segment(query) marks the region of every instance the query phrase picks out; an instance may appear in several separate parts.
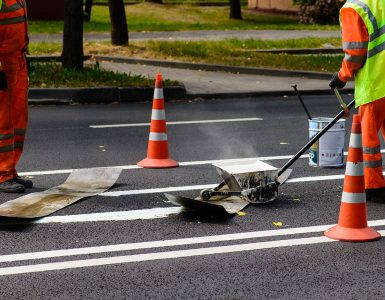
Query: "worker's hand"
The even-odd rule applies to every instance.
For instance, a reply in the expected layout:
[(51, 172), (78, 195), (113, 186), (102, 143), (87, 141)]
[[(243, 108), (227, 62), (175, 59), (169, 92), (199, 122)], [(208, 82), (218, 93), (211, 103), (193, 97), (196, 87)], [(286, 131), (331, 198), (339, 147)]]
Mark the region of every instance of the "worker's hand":
[(342, 89), (346, 84), (347, 83), (339, 79), (338, 73), (334, 73), (330, 82), (329, 85), (333, 91), (336, 87), (338, 89)]
[(7, 80), (6, 75), (3, 69), (2, 71), (1, 69), (0, 74), (0, 91), (6, 91), (7, 89)]

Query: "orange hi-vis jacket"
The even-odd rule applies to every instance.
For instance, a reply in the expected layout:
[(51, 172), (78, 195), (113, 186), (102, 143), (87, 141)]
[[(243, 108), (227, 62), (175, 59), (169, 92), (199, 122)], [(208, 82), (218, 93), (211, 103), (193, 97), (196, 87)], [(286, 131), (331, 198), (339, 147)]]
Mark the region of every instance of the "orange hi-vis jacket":
[(354, 74), (362, 67), (365, 62), (367, 54), (367, 46), (369, 39), (369, 35), (367, 30), (363, 21), (356, 11), (350, 8), (345, 9), (341, 10), (341, 21), (343, 45), (343, 51), (345, 52), (345, 56), (342, 63), (342, 66), (338, 74), (340, 79), (345, 82), (354, 77)]
[[(378, 133), (380, 129), (385, 139), (385, 98), (381, 98), (372, 102), (359, 106), (359, 112), (361, 117), (362, 137), (364, 167), (365, 189), (375, 189), (385, 187), (385, 180), (382, 173), (382, 158)], [(343, 50), (345, 54), (341, 67), (338, 73), (339, 78), (345, 82), (353, 78), (357, 71), (364, 66), (367, 57), (369, 37), (368, 31), (363, 21), (358, 13), (353, 8), (343, 8), (340, 13), (342, 30)]]
[(4, 182), (17, 176), (16, 165), (22, 153), (23, 149), (25, 135), (28, 119), (28, 74), (25, 53), (28, 43), (28, 30), (26, 6), (25, 0), (2, 0), (2, 4), (0, 8), (0, 59), (1, 67), (6, 74), (8, 87), (6, 91), (0, 91), (0, 182)]

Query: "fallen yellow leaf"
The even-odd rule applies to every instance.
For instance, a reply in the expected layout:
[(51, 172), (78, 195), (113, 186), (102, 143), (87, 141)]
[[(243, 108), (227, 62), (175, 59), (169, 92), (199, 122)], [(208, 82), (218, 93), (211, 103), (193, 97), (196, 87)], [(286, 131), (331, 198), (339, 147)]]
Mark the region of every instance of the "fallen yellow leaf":
[(272, 222), (274, 226), (278, 227), (282, 227), (283, 225), (283, 223), (281, 222)]
[(245, 216), (246, 214), (247, 213), (241, 211), (236, 214), (239, 216)]

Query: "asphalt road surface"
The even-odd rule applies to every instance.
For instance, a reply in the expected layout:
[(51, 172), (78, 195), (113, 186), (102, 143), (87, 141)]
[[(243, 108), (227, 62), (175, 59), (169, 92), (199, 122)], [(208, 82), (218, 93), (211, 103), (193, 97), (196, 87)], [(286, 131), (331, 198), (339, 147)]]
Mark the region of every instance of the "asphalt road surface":
[[(146, 156), (151, 110), (151, 103), (113, 104), (59, 106), (31, 106), (30, 111), (30, 126), (19, 172), (33, 178), (35, 186), (30, 192), (41, 191), (62, 183), (73, 169), (114, 166), (123, 166), (123, 172), (112, 189), (97, 196), (85, 199), (61, 210), (48, 217), (21, 224), (4, 224), (10, 221), (1, 219), (1, 244), (0, 267), (1, 299), (369, 299), (385, 299), (385, 239), (368, 243), (350, 243), (334, 241), (324, 237), (323, 232), (337, 222), (342, 191), (344, 168), (310, 168), (307, 155), (294, 162), (290, 180), (280, 188), (277, 200), (263, 205), (248, 205), (243, 215), (215, 216), (194, 212), (185, 212), (168, 202), (162, 192), (171, 190), (176, 195), (197, 196), (200, 186), (218, 184), (221, 179), (212, 165), (212, 161), (245, 158), (258, 158), (276, 167), (280, 167), (307, 142), (309, 133), (307, 117), (296, 97), (264, 98), (166, 102), (170, 156), (182, 164), (178, 169), (138, 169), (135, 164)], [(338, 103), (334, 96), (303, 96), (313, 117), (331, 117), (338, 113)], [(385, 205), (368, 202), (368, 221), (380, 233), (385, 229)], [(0, 194), (1, 203), (20, 195)], [(347, 121), (346, 145), (349, 138), (351, 117)], [(347, 102), (352, 96), (344, 96)], [(195, 124), (187, 121), (203, 121)]]

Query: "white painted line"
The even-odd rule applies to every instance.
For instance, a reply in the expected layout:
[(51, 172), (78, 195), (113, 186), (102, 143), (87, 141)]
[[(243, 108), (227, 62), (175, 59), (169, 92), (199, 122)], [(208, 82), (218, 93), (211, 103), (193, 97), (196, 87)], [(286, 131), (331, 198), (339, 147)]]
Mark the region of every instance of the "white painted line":
[(28, 224), (33, 223), (45, 224), (50, 223), (65, 223), (88, 222), (111, 221), (119, 221), (140, 220), (149, 219), (164, 218), (170, 215), (179, 213), (182, 211), (182, 207), (156, 207), (156, 208), (137, 210), (110, 212), (99, 213), (85, 214), (69, 215), (57, 216), (46, 217), (36, 220), (27, 221)]
[(295, 178), (289, 179), (284, 183), (296, 183), (307, 182), (320, 181), (335, 180), (344, 179), (344, 174), (339, 174), (341, 175), (333, 175), (317, 176), (309, 177)]
[[(174, 246), (189, 245), (219, 242), (240, 240), (257, 238), (289, 235), (309, 233), (322, 232), (336, 224), (328, 225), (283, 229), (279, 229), (263, 231), (247, 232), (221, 235), (209, 236), (167, 240), (122, 244), (103, 246), (89, 247), (47, 251), (4, 255), (0, 255), (0, 262), (7, 262), (38, 259), (58, 257), (66, 256), (83, 255), (123, 251), (168, 247)], [(385, 220), (379, 220), (380, 225), (382, 221), (385, 225)]]
[[(58, 257), (64, 257), (115, 252), (159, 248), (179, 246), (232, 241), (260, 238), (271, 237), (294, 235), (299, 234), (314, 233), (323, 232), (336, 224), (332, 224), (330, 225), (325, 225), (304, 227), (280, 229), (262, 231), (246, 232), (209, 236), (204, 236), (188, 238), (132, 243), (111, 245), (90, 247), (55, 250), (36, 252), (13, 254), (0, 256), (0, 263), (51, 258)], [(385, 226), (385, 219), (381, 220), (368, 221), (368, 226)]]
[[(274, 156), (258, 157), (248, 158), (232, 159), (210, 160), (200, 161), (180, 162), (179, 165), (182, 166), (188, 166), (201, 165), (221, 163), (230, 162), (241, 162), (250, 160), (254, 159), (263, 161), (268, 160), (279, 160), (290, 159), (293, 155), (287, 155), (283, 156)], [(66, 174), (71, 173), (74, 169), (65, 169), (63, 170), (53, 170), (41, 171), (21, 172), (20, 175), (23, 176), (34, 176), (45, 175)], [(122, 166), (115, 166), (116, 168), (120, 168), (125, 170), (134, 169), (141, 169), (143, 168), (136, 165), (124, 165)], [(310, 155), (304, 155), (299, 158), (308, 158)]]
[(156, 188), (150, 189), (134, 190), (130, 190), (116, 191), (106, 192), (99, 194), (100, 196), (115, 197), (126, 195), (135, 195), (144, 194), (163, 193), (170, 192), (183, 191), (198, 190), (210, 188), (214, 188), (214, 187), (219, 184), (205, 184), (207, 185), (202, 185), (182, 186), (176, 187)]
[(247, 251), (295, 246), (334, 242), (336, 242), (324, 236), (316, 237), (297, 239), (292, 239), (275, 241), (241, 244), (226, 246), (213, 247), (174, 251), (160, 252), (112, 257), (92, 259), (77, 260), (62, 262), (39, 264), (0, 268), (0, 276), (41, 272), (56, 270), (60, 270), (80, 268), (98, 266), (102, 266), (135, 262), (149, 261), (187, 257), (203, 256), (217, 254), (233, 253)]
[[(206, 120), (184, 121), (182, 121), (166, 122), (167, 125), (176, 125), (195, 124), (199, 124), (216, 123), (237, 122), (256, 121), (260, 121), (264, 119), (260, 118), (233, 118), (231, 119), (226, 119)], [(133, 123), (131, 124), (122, 124), (100, 125), (90, 125), (89, 127), (97, 129), (103, 128), (107, 128), (128, 127), (133, 127), (148, 126), (151, 124), (149, 123)]]
[[(184, 191), (198, 190), (207, 189), (213, 188), (219, 184), (207, 184), (205, 185), (200, 185), (182, 186), (174, 187), (158, 188), (135, 190), (130, 190), (114, 191), (106, 192), (99, 194), (100, 196), (111, 197), (116, 197), (130, 195), (148, 194), (159, 193), (175, 192)], [(289, 179), (284, 183), (297, 183), (319, 181), (336, 180), (343, 179), (345, 175), (341, 174), (342, 175), (330, 175), (322, 176), (306, 177)]]
[[(246, 161), (252, 159), (263, 161), (268, 160), (268, 161), (273, 160), (282, 160), (291, 159), (294, 155), (286, 155), (282, 156), (276, 156), (256, 157), (236, 159), (232, 159), (210, 160), (201, 161), (181, 162), (179, 164), (180, 166), (184, 166), (201, 165), (221, 163), (230, 162), (241, 162)], [(23, 176), (32, 176), (47, 175), (62, 174), (66, 174), (71, 173), (74, 169), (66, 169), (62, 170), (53, 170), (41, 171), (21, 172), (20, 175)], [(117, 168), (121, 168), (125, 170), (130, 169), (143, 169), (136, 165), (125, 165), (123, 166), (116, 166)], [(305, 158), (309, 158), (308, 154), (300, 156), (301, 159)], [(385, 154), (385, 148), (380, 152)], [(347, 152), (343, 153), (346, 157)]]

